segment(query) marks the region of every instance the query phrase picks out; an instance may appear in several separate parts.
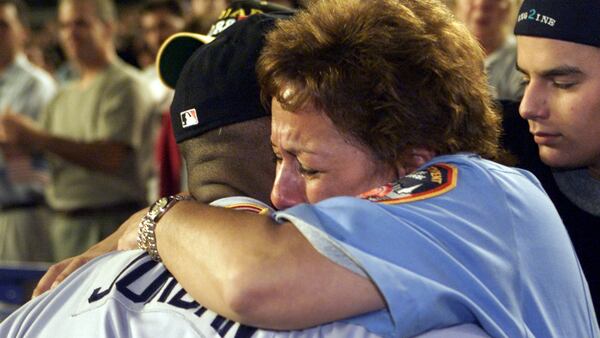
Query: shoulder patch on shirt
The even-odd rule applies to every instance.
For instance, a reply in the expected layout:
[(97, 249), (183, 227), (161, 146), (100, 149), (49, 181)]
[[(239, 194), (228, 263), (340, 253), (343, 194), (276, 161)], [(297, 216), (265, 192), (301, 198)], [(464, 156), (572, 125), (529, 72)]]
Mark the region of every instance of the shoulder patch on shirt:
[(374, 189), (359, 195), (360, 198), (379, 203), (392, 204), (404, 203), (423, 200), (441, 195), (455, 188), (457, 183), (458, 169), (453, 165), (442, 163), (438, 163), (421, 170), (416, 171), (396, 181)]

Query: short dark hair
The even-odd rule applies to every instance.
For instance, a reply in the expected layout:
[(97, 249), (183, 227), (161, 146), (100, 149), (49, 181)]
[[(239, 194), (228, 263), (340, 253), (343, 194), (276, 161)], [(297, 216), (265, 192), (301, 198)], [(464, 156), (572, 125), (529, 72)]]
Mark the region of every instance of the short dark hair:
[(0, 6), (11, 5), (12, 5), (16, 8), (17, 12), (17, 16), (21, 24), (25, 27), (29, 27), (30, 22), (29, 13), (29, 8), (25, 2), (20, 0), (0, 0)]
[(184, 12), (182, 4), (176, 0), (147, 0), (142, 6), (140, 10), (142, 15), (159, 10), (165, 10), (174, 15), (180, 17), (184, 17)]
[[(388, 164), (398, 164), (411, 147), (426, 147), (441, 155), (462, 152), (474, 152), (491, 159), (497, 159), (499, 155), (500, 115), (494, 109), (483, 67), (483, 53), (478, 44), (462, 24), (458, 22), (444, 5), (435, 0), (323, 0), (314, 2), (290, 20), (278, 22), (277, 27), (267, 35), (266, 44), (258, 64), (258, 74), (265, 101), (275, 96), (285, 109), (293, 111), (308, 105), (326, 114), (342, 134), (366, 147), (380, 160)], [(291, 88), (294, 95), (284, 95), (284, 90)]]
[(269, 136), (270, 130), (270, 115), (258, 118), (222, 126), (190, 139), (185, 140), (178, 145), (187, 167), (188, 179), (188, 190), (196, 199), (207, 203), (226, 196), (213, 195), (215, 186), (228, 186), (233, 195), (248, 196), (269, 204), (273, 178), (275, 174), (275, 165), (272, 160), (272, 150)]
[(74, 3), (87, 2), (93, 4), (96, 10), (96, 17), (105, 23), (114, 23), (117, 19), (116, 6), (113, 0), (59, 0), (59, 6), (61, 6), (65, 3)]

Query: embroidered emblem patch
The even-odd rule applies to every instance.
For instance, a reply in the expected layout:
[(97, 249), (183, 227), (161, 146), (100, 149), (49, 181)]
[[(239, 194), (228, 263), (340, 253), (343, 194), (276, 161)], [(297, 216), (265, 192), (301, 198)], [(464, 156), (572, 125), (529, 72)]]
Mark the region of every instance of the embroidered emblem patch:
[(262, 206), (249, 203), (237, 203), (239, 204), (234, 204), (226, 206), (225, 208), (244, 211), (256, 213), (263, 215), (269, 214), (269, 209)]
[(379, 187), (359, 195), (360, 198), (366, 199), (375, 202), (387, 204), (393, 204), (404, 203), (422, 200), (438, 196), (447, 192), (456, 187), (457, 181), (458, 169), (453, 165), (437, 163), (422, 170), (417, 171), (399, 179), (398, 181)]
[(200, 124), (199, 123), (196, 111), (195, 109), (192, 109), (181, 112), (180, 114), (182, 126), (184, 128), (190, 127), (196, 125)]

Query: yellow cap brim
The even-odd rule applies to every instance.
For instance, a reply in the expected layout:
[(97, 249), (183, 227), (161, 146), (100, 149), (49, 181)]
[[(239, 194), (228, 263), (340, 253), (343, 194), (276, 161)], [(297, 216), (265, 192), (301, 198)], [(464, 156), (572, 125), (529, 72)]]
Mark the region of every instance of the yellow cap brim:
[(212, 42), (215, 38), (211, 36), (186, 32), (177, 33), (168, 38), (162, 45), (158, 53), (156, 63), (157, 71), (162, 82), (169, 87), (175, 89), (177, 81), (187, 61), (194, 52), (203, 45)]

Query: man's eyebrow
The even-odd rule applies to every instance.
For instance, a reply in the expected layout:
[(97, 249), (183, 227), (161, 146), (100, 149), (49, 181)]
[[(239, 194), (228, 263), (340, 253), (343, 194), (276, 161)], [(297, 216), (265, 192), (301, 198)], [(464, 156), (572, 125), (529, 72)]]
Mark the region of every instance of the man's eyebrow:
[(547, 78), (562, 76), (577, 75), (582, 75), (583, 73), (580, 68), (572, 66), (561, 66), (542, 72), (540, 75)]
[[(545, 78), (550, 78), (562, 76), (579, 75), (583, 75), (583, 71), (577, 67), (564, 65), (543, 71), (538, 75)], [(516, 69), (520, 72), (524, 74), (528, 75), (528, 72), (524, 70), (516, 63)]]

